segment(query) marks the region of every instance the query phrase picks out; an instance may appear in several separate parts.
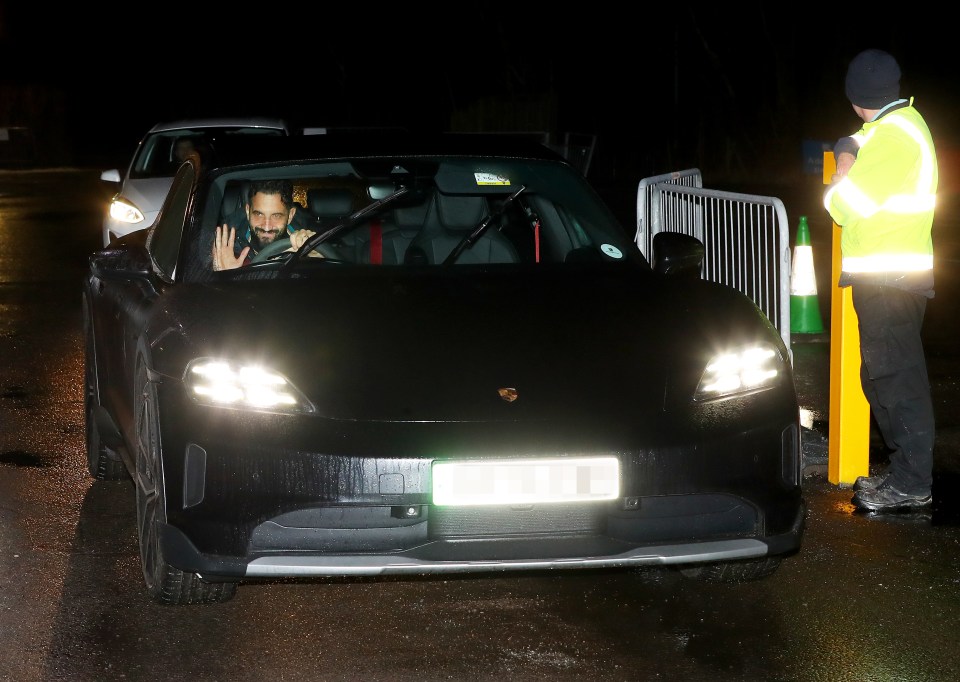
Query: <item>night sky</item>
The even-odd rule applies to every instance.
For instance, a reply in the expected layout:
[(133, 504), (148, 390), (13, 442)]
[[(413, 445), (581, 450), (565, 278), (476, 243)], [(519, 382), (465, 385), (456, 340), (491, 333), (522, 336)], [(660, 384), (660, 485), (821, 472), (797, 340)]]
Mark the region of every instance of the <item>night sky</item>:
[(810, 3), (809, 10), (788, 10), (757, 2), (659, 7), (595, 4), (570, 13), (542, 2), (538, 11), (501, 4), (459, 4), (443, 11), (422, 3), (357, 4), (355, 9), (331, 9), (332, 3), (233, 5), (95, 3), (55, 10), (48, 4), (0, 0), (0, 125), (31, 124), (45, 154), (81, 164), (125, 163), (143, 133), (156, 122), (194, 116), (279, 115), (297, 126), (401, 126), (416, 130), (527, 130), (596, 135), (598, 160), (606, 173), (647, 175), (688, 167), (712, 168), (733, 174), (776, 173), (795, 164), (802, 139), (833, 140), (859, 126), (842, 91), (846, 61), (865, 47), (881, 47), (895, 53), (903, 68), (902, 95), (914, 95), (936, 138), (955, 144), (960, 138), (957, 110), (960, 59), (953, 28), (935, 18), (885, 20), (866, 25), (856, 17), (866, 9), (844, 11)]

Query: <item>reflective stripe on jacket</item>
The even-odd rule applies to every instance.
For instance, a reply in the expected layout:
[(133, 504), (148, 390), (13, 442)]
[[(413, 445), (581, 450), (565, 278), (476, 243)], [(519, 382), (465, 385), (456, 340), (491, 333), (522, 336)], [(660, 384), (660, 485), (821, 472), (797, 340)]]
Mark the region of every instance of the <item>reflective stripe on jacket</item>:
[(932, 227), (938, 178), (938, 169), (934, 145), (927, 125), (910, 99), (909, 105), (894, 109), (865, 124), (853, 138), (859, 146), (856, 160), (846, 177), (826, 190), (823, 204), (835, 222), (843, 228), (841, 238), (842, 270), (846, 272), (900, 272), (933, 270)]

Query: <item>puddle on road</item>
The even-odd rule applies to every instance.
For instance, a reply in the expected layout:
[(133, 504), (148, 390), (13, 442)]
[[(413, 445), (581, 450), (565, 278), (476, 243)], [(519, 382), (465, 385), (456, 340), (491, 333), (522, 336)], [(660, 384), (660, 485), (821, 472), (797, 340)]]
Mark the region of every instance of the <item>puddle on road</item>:
[(50, 457), (18, 450), (14, 450), (0, 453), (0, 466), (30, 467), (37, 468), (51, 467), (54, 463)]
[[(960, 526), (960, 473), (937, 469), (936, 460), (932, 487), (933, 501), (930, 507), (920, 510), (878, 513), (854, 509), (853, 505), (845, 505), (845, 511), (892, 523), (917, 523), (935, 526)], [(801, 432), (802, 454), (804, 467), (814, 467), (811, 471), (816, 475), (826, 477), (826, 470), (829, 465), (829, 423), (820, 419), (815, 411), (801, 409)], [(889, 464), (889, 454), (874, 427), (871, 431), (871, 438), (869, 458), (871, 474), (881, 473)]]
[(19, 400), (25, 399), (28, 395), (27, 390), (21, 386), (7, 386), (0, 394), (0, 398), (3, 398)]

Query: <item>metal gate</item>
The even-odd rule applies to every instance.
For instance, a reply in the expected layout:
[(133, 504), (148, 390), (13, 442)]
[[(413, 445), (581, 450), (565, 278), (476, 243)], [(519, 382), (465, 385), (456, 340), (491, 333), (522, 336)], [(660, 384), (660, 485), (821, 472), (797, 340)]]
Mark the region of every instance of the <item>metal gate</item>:
[(705, 258), (702, 278), (729, 285), (751, 298), (777, 329), (786, 345), (790, 350), (790, 296), (791, 254), (786, 211), (780, 198), (704, 189), (699, 169), (689, 169), (644, 179), (640, 182), (637, 195), (637, 229), (635, 240), (641, 251), (649, 258), (652, 253), (652, 239), (656, 233), (666, 231), (678, 232), (696, 237), (705, 244)]

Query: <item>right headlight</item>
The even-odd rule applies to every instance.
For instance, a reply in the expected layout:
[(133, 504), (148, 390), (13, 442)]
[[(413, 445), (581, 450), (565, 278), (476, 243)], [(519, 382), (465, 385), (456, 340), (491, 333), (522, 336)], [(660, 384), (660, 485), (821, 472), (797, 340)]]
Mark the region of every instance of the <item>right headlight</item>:
[(716, 354), (708, 362), (694, 395), (694, 401), (701, 401), (744, 394), (766, 389), (772, 386), (777, 382), (781, 372), (782, 358), (774, 347), (768, 344), (756, 344), (730, 349)]

